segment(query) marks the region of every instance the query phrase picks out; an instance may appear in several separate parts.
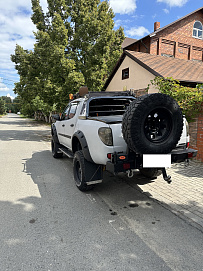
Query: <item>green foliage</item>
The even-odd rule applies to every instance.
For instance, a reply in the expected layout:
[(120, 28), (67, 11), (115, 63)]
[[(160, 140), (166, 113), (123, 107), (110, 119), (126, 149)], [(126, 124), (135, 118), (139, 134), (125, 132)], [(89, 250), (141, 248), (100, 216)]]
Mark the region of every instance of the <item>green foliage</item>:
[(1, 96), (0, 99), (0, 115), (1, 115), (5, 114), (6, 110), (5, 102)]
[(13, 113), (18, 113), (16, 112), (20, 111), (20, 103), (18, 97), (16, 98), (12, 101), (10, 97), (4, 96), (3, 96), (0, 98), (4, 101), (6, 113), (7, 112), (11, 111)]
[(91, 91), (100, 91), (104, 83), (119, 57), (121, 53), (121, 44), (124, 39), (123, 29), (113, 30), (114, 26), (114, 20), (113, 22), (114, 15), (112, 9), (110, 9), (107, 1), (100, 2), (100, 0), (76, 0), (72, 2), (72, 7), (70, 12), (71, 18), (71, 22), (73, 26), (72, 31), (72, 37), (69, 41), (68, 47), (70, 51), (70, 57), (73, 58), (76, 64), (76, 69), (81, 71), (85, 79), (85, 86), (86, 84)]
[(6, 96), (2, 96), (1, 98), (4, 102), (6, 112), (9, 112), (11, 109), (11, 112), (15, 112), (13, 110), (13, 106), (11, 98)]
[(179, 84), (179, 81), (172, 78), (166, 78), (156, 77), (155, 79), (151, 81), (151, 84), (155, 86), (159, 91), (159, 92), (164, 93), (174, 98), (178, 103), (182, 109), (183, 110), (183, 114), (185, 114), (188, 121), (192, 121), (203, 109), (203, 90), (202, 85), (197, 85), (196, 88), (185, 87)]
[(20, 81), (15, 84), (14, 92), (18, 94), (21, 100), (22, 106), (22, 110), (30, 113), (43, 103), (43, 110), (48, 107), (50, 111), (54, 106), (57, 108), (64, 107), (67, 103), (69, 99), (69, 93), (73, 93), (77, 92), (80, 86), (87, 85), (90, 90), (98, 91), (102, 89), (106, 79), (111, 71), (121, 53), (121, 44), (124, 39), (123, 29), (114, 30), (114, 14), (110, 8), (107, 0), (103, 1), (97, 0), (47, 0), (48, 6), (48, 13), (44, 14), (39, 0), (32, 0), (32, 7), (33, 13), (31, 18), (37, 29), (35, 36), (36, 41), (33, 51), (23, 49), (20, 45), (16, 45), (15, 52), (11, 57), (17, 71), (20, 76)]

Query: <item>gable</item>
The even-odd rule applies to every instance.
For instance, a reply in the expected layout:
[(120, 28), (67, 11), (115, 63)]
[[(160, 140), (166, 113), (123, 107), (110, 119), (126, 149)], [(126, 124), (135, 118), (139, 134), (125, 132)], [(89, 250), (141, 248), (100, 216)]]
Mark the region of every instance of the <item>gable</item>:
[[(156, 77), (153, 73), (146, 69), (127, 55), (126, 55), (124, 59), (118, 68), (114, 73), (114, 74), (111, 79), (106, 88), (106, 91), (118, 91), (134, 89), (135, 90), (143, 89), (147, 88), (148, 84), (149, 84), (151, 79), (152, 80)], [(129, 69), (129, 77), (127, 78), (123, 78), (122, 73), (127, 69)]]
[[(203, 26), (203, 15), (202, 11), (199, 11), (179, 21), (164, 29), (159, 31), (155, 36), (151, 37), (151, 41), (150, 52), (152, 54), (156, 54), (169, 56), (187, 60), (196, 60), (202, 61), (203, 39), (198, 38), (193, 36), (193, 30), (195, 22), (200, 22)], [(159, 40), (159, 48), (157, 51), (157, 40)]]
[(147, 53), (155, 55), (159, 55), (177, 58), (188, 60), (192, 60), (202, 62), (203, 60), (203, 33), (194, 27), (195, 23), (202, 25), (203, 30), (203, 8), (201, 8), (187, 15), (164, 27), (156, 29), (156, 31), (147, 36), (124, 48), (126, 50), (128, 50)]

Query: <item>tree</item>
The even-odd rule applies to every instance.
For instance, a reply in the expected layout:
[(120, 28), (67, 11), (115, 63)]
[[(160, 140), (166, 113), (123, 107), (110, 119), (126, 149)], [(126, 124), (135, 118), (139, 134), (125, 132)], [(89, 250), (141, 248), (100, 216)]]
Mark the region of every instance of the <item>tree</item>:
[(155, 79), (151, 81), (151, 84), (155, 86), (159, 91), (159, 92), (164, 93), (170, 96), (176, 100), (182, 109), (183, 113), (186, 117), (188, 121), (192, 121), (203, 109), (203, 90), (202, 85), (197, 85), (196, 88), (185, 87), (181, 85), (180, 84), (178, 80), (174, 80), (173, 78), (166, 78), (156, 77)]
[(11, 111), (12, 113), (13, 109), (12, 111), (13, 107), (11, 98), (6, 96), (2, 96), (1, 98), (4, 102), (6, 112), (7, 112)]
[(6, 111), (5, 102), (1, 96), (0, 99), (0, 115), (6, 114), (5, 113)]
[(15, 86), (14, 92), (19, 95), (23, 104), (30, 103), (31, 105), (36, 97), (51, 109), (62, 107), (68, 102), (69, 93), (76, 93), (81, 85), (87, 85), (90, 90), (101, 90), (102, 87), (108, 75), (115, 64), (121, 52), (121, 44), (124, 38), (123, 29), (114, 30), (114, 15), (107, 1), (100, 2), (100, 0), (48, 0), (48, 10), (47, 15), (43, 13), (39, 0), (32, 0), (32, 7), (33, 13), (31, 18), (37, 29), (35, 36), (36, 41), (33, 51), (25, 50), (19, 45), (16, 46), (15, 53), (11, 56), (11, 60), (15, 63), (15, 67), (20, 76), (20, 80)]
[(91, 91), (100, 90), (102, 87), (109, 74), (115, 65), (121, 53), (121, 44), (124, 39), (123, 29), (113, 30), (114, 26), (114, 14), (107, 1), (100, 2), (100, 0), (76, 0), (72, 2), (71, 15), (72, 31), (67, 48), (71, 58), (73, 58), (76, 64), (76, 68), (81, 71), (85, 79), (85, 83)]
[(16, 113), (21, 111), (21, 102), (20, 97), (17, 96), (17, 97), (13, 99), (13, 112)]

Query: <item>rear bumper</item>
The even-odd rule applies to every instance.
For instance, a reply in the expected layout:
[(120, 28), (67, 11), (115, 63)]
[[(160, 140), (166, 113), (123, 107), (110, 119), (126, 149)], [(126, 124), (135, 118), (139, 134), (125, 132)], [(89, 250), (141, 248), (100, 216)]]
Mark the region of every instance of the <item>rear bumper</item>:
[(190, 149), (180, 150), (175, 150), (171, 152), (171, 163), (179, 163), (184, 161), (188, 159), (196, 157), (197, 153), (197, 150), (196, 150), (189, 148)]
[[(106, 166), (106, 170), (116, 174), (120, 172), (125, 172), (129, 170), (143, 168), (143, 156), (134, 154), (133, 156), (129, 157), (126, 154), (124, 161), (123, 158), (124, 156), (120, 156), (116, 154), (114, 154), (112, 160), (107, 162)], [(173, 150), (171, 153), (171, 163), (178, 163), (183, 162), (191, 158), (192, 158), (196, 157), (197, 153), (197, 150), (191, 149), (184, 149), (180, 150)], [(118, 158), (121, 157), (122, 157), (122, 160)]]

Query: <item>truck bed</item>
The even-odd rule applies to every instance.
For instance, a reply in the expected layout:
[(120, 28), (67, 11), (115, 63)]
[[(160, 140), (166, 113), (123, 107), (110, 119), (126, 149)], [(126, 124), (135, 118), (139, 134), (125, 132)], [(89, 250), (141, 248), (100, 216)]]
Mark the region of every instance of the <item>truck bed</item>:
[(123, 123), (122, 122), (123, 115), (113, 115), (111, 116), (102, 116), (92, 117), (88, 117), (89, 120), (93, 120), (103, 122), (107, 124)]

